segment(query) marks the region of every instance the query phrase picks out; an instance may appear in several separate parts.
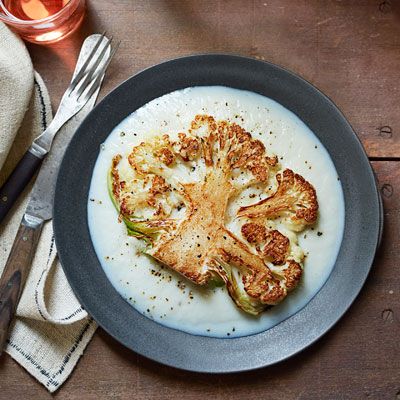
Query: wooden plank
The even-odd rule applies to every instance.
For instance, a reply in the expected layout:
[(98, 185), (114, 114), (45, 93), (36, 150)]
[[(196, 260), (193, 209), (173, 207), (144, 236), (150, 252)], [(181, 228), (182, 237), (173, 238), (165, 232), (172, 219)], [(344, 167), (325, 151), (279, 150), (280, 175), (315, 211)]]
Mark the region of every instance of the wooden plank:
[(376, 157), (400, 157), (400, 114), (397, 109), (400, 102), (400, 81), (399, 77), (400, 55), (400, 2), (392, 0), (328, 1), (314, 0), (294, 2), (289, 0), (218, 1), (154, 0), (145, 2), (122, 0), (97, 0), (88, 2), (88, 16), (81, 31), (64, 41), (48, 47), (29, 45), (35, 67), (42, 73), (56, 106), (69, 81), (82, 40), (89, 32), (106, 30), (123, 42), (110, 68), (101, 96), (108, 92), (120, 82), (144, 68), (167, 59), (189, 54), (211, 52), (236, 53), (274, 62), (290, 69), (312, 82), (332, 99), (349, 119), (366, 148), (369, 155)]
[[(231, 399), (252, 399), (269, 398), (317, 400), (340, 399), (397, 399), (400, 394), (400, 278), (398, 272), (400, 225), (400, 197), (398, 191), (400, 187), (400, 162), (379, 162), (373, 163), (384, 198), (386, 225), (382, 245), (367, 281), (359, 296), (346, 314), (332, 330), (315, 344), (295, 357), (275, 366), (243, 374), (219, 375), (194, 374), (159, 365), (127, 350), (100, 329), (95, 336), (68, 382), (59, 391), (57, 399), (96, 399), (105, 397), (120, 399), (173, 399), (198, 400), (206, 398)], [(0, 359), (0, 398), (24, 399), (29, 398), (51, 398), (42, 387), (8, 356)]]
[[(83, 38), (91, 32), (100, 32), (105, 29), (123, 42), (110, 68), (100, 96), (108, 92), (117, 84), (143, 68), (169, 58), (187, 54), (210, 52), (232, 52), (268, 60), (293, 70), (312, 82), (334, 100), (348, 118), (372, 157), (400, 157), (400, 114), (398, 108), (400, 97), (399, 69), (400, 45), (400, 2), (393, 0), (355, 0), (343, 1), (305, 0), (296, 2), (288, 0), (231, 1), (219, 0), (154, 0), (143, 2), (136, 0), (90, 0), (88, 16), (82, 30), (66, 40), (49, 47), (29, 45), (34, 64), (45, 80), (56, 107), (69, 81)], [(125, 349), (100, 329), (69, 380), (60, 390), (57, 399), (96, 399), (104, 397), (122, 399), (202, 399), (208, 396), (220, 399), (256, 399), (263, 398), (302, 399), (400, 399), (400, 356), (399, 352), (400, 316), (400, 280), (398, 272), (400, 225), (400, 197), (397, 193), (400, 183), (399, 162), (373, 162), (384, 197), (386, 226), (382, 245), (365, 286), (355, 303), (333, 330), (311, 347), (290, 360), (269, 368), (242, 374), (215, 376), (189, 373), (158, 365)], [(24, 399), (29, 397), (44, 399), (53, 397), (8, 356), (0, 359), (0, 398)]]

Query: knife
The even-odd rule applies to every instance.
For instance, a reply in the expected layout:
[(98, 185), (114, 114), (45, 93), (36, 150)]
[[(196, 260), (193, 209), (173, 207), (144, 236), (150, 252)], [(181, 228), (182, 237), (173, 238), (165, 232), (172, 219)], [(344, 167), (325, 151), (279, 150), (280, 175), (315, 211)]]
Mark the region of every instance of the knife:
[[(107, 67), (108, 63), (102, 63), (103, 59), (107, 58), (108, 62), (112, 59), (113, 52), (110, 56), (110, 48), (112, 37), (106, 40), (103, 34), (99, 36), (97, 41), (84, 61), (79, 71), (75, 71), (72, 79), (60, 102), (58, 109), (52, 121), (42, 134), (35, 139), (30, 147), (21, 159), (0, 190), (0, 223), (4, 218), (33, 176), (40, 167), (43, 160), (50, 150), (52, 145), (53, 139), (60, 129), (69, 119), (80, 111), (100, 84), (100, 80), (102, 77), (103, 70), (98, 65), (102, 64), (104, 71)], [(116, 50), (116, 46), (112, 51)]]
[[(53, 214), (53, 200), (57, 175), (66, 147), (80, 123), (94, 106), (104, 76), (105, 68), (100, 78), (100, 84), (81, 111), (62, 127), (59, 135), (56, 135), (50, 152), (44, 161), (32, 190), (31, 195), (2, 275), (0, 279), (0, 356), (5, 346), (8, 335), (9, 328), (13, 318), (31, 266), (44, 222), (51, 219)], [(74, 74), (75, 76), (80, 67), (84, 64), (85, 60), (92, 50), (100, 35), (95, 34), (88, 37), (83, 44), (78, 59)], [(107, 68), (107, 57), (102, 62)], [(110, 53), (110, 47), (106, 50)], [(104, 66), (100, 64), (100, 69)]]

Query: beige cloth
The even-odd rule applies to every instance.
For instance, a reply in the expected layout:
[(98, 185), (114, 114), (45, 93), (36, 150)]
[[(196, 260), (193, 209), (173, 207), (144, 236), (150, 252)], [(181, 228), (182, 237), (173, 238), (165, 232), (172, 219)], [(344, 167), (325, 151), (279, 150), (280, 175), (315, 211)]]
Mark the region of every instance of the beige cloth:
[[(17, 310), (17, 314), (6, 350), (11, 356), (51, 392), (55, 391), (69, 376), (96, 329), (96, 325), (79, 304), (68, 283), (56, 255), (53, 237), (52, 222), (47, 222), (44, 226), (39, 244), (23, 294)], [(22, 41), (0, 22), (0, 186), (26, 150), (34, 138), (44, 130), (51, 120), (52, 116), (50, 101), (47, 90), (40, 76), (33, 70), (29, 55)], [(31, 187), (28, 187), (19, 202), (10, 213), (0, 228), (0, 273), (4, 267), (25, 208)]]

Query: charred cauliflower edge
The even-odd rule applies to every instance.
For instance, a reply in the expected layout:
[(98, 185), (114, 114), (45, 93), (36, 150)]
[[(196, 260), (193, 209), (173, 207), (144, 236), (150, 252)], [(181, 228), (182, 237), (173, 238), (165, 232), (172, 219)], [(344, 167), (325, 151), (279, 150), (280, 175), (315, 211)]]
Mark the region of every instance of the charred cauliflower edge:
[[(113, 159), (109, 175), (109, 189), (111, 198), (119, 213), (119, 220), (125, 223), (128, 234), (146, 242), (145, 253), (199, 285), (218, 285), (224, 283), (237, 306), (249, 314), (257, 315), (267, 308), (280, 302), (296, 287), (302, 275), (303, 253), (297, 245), (297, 237), (292, 231), (299, 232), (316, 221), (318, 213), (317, 195), (314, 187), (301, 176), (288, 169), (279, 172), (278, 158), (266, 155), (265, 147), (261, 141), (255, 139), (238, 124), (225, 121), (217, 121), (210, 115), (196, 115), (187, 134), (179, 133), (177, 141), (171, 141), (168, 135), (156, 138), (152, 143), (144, 142), (134, 147), (128, 158), (130, 171), (125, 178), (120, 165), (122, 155), (116, 155)], [(237, 237), (225, 227), (224, 220), (229, 200), (251, 185), (258, 185), (265, 189), (275, 176), (277, 186), (273, 194), (258, 202), (238, 209), (236, 218), (244, 222), (241, 228), (242, 238)], [(189, 168), (204, 163), (200, 181), (186, 183), (176, 180), (173, 169), (179, 163)], [(290, 230), (288, 236), (276, 229), (269, 229), (270, 221), (277, 219), (283, 221)], [(183, 215), (175, 211), (184, 209)]]

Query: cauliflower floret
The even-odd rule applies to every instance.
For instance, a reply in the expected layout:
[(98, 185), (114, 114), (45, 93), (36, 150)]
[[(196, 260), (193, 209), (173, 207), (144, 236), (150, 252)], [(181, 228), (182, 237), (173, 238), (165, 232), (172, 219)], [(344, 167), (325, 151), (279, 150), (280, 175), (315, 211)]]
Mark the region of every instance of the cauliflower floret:
[(143, 182), (133, 179), (127, 180), (125, 176), (121, 180), (121, 175), (118, 168), (123, 156), (119, 155), (113, 156), (112, 165), (109, 176), (109, 190), (112, 194), (112, 198), (115, 206), (119, 209), (121, 215), (132, 215), (134, 212), (136, 207), (140, 207), (146, 204), (148, 199), (147, 193), (143, 191)]
[(264, 244), (267, 238), (267, 229), (262, 225), (255, 223), (245, 223), (241, 228), (241, 232), (244, 238), (251, 244), (257, 245), (257, 249), (259, 249), (259, 245)]
[(288, 265), (283, 270), (284, 275), (286, 283), (286, 289), (289, 291), (293, 290), (298, 284), (302, 275), (302, 269), (299, 263), (298, 263), (293, 260), (289, 260)]
[(281, 173), (277, 174), (276, 178), (278, 185), (276, 192), (271, 196), (262, 200), (255, 204), (240, 208), (238, 212), (238, 217), (273, 219), (279, 217), (284, 217), (288, 226), (294, 230), (299, 231), (303, 230), (306, 226), (315, 223), (317, 217), (318, 205), (316, 192), (313, 186), (300, 175), (295, 173), (291, 169), (286, 169)]
[(290, 243), (289, 239), (277, 230), (268, 230), (262, 225), (255, 223), (245, 223), (241, 228), (242, 236), (251, 244), (255, 244), (258, 252), (263, 255), (265, 259), (276, 265), (280, 265), (284, 263), (287, 257), (289, 250)]
[[(278, 158), (275, 156), (267, 156), (265, 147), (261, 141), (252, 138), (251, 134), (235, 123), (230, 123), (226, 121), (220, 121), (216, 122), (212, 116), (197, 115), (191, 125), (191, 135), (201, 131), (201, 135), (203, 155), (207, 166), (213, 165), (223, 170), (223, 172), (231, 177), (231, 183), (235, 184), (239, 184), (238, 189), (243, 189), (248, 185), (259, 182), (266, 182), (269, 177), (269, 172), (275, 168), (278, 164)], [(235, 170), (250, 171), (253, 178), (243, 185), (237, 181), (233, 182), (234, 174)], [(204, 135), (204, 127), (208, 127), (208, 134)]]
[(287, 257), (289, 250), (289, 243), (290, 245), (289, 239), (277, 230), (273, 230), (268, 232), (267, 241), (262, 251), (265, 258), (271, 262), (276, 265), (280, 265), (284, 263)]
[[(122, 157), (118, 155), (113, 159), (109, 179), (110, 194), (122, 220), (127, 226), (128, 234), (147, 242), (145, 253), (199, 285), (225, 284), (231, 297), (240, 308), (250, 314), (257, 315), (265, 309), (282, 301), (297, 284), (301, 276), (303, 255), (294, 233), (273, 229), (268, 220), (279, 216), (290, 217), (290, 221), (298, 228), (315, 221), (318, 207), (315, 191), (312, 186), (301, 177), (289, 170), (277, 175), (278, 188), (274, 195), (258, 203), (240, 209), (238, 215), (248, 220), (242, 227), (243, 240), (232, 233), (225, 225), (228, 204), (232, 198), (253, 184), (265, 191), (272, 174), (278, 167), (277, 156), (267, 156), (265, 146), (237, 124), (226, 121), (217, 121), (211, 116), (197, 114), (187, 133), (179, 133), (177, 142), (171, 142), (167, 134), (150, 142), (144, 142), (134, 148), (128, 157), (129, 164), (136, 177), (128, 179), (118, 167)], [(174, 167), (188, 171), (187, 177), (193, 177), (193, 167), (202, 164), (193, 180), (179, 179), (174, 172)], [(150, 208), (151, 215), (144, 213)]]
[(156, 204), (156, 200), (158, 195), (162, 195), (170, 191), (170, 185), (168, 184), (167, 183), (163, 177), (156, 175), (152, 177), (151, 186), (151, 187), (149, 191), (150, 195), (148, 201), (149, 205), (153, 206)]
[(161, 175), (165, 174), (166, 167), (172, 167), (175, 161), (175, 156), (168, 135), (164, 135), (160, 138), (156, 138), (153, 143), (143, 142), (134, 148), (128, 158), (130, 164), (138, 174), (144, 176), (150, 173)]
[[(280, 286), (285, 288), (288, 291), (293, 290), (298, 283), (302, 274), (302, 269), (300, 265), (297, 261), (302, 261), (304, 256), (300, 248), (300, 255), (298, 249), (296, 236), (290, 233), (288, 238), (277, 230), (269, 230), (264, 226), (258, 223), (248, 222), (243, 225), (241, 229), (242, 234), (246, 241), (255, 246), (257, 252), (266, 262), (270, 262), (275, 266), (272, 269), (272, 274), (276, 274), (280, 277), (282, 281)], [(280, 289), (275, 289), (276, 293), (280, 292)]]
[(185, 161), (192, 161), (198, 157), (200, 150), (200, 145), (201, 147), (200, 140), (196, 137), (192, 137), (188, 136), (184, 133), (179, 133), (178, 136), (179, 140), (173, 144), (175, 152)]
[(127, 173), (123, 168), (119, 169), (119, 165), (122, 159), (122, 155), (116, 155), (112, 161), (112, 165), (109, 176), (109, 192), (115, 206), (119, 212), (119, 219), (124, 221), (131, 230), (134, 230), (133, 225), (145, 227), (146, 223), (153, 234), (154, 229), (164, 230), (169, 229), (175, 224), (174, 220), (170, 218), (173, 211), (182, 201), (179, 192), (172, 193), (171, 187), (162, 176), (149, 174), (142, 178), (136, 176), (133, 178), (131, 173)]

